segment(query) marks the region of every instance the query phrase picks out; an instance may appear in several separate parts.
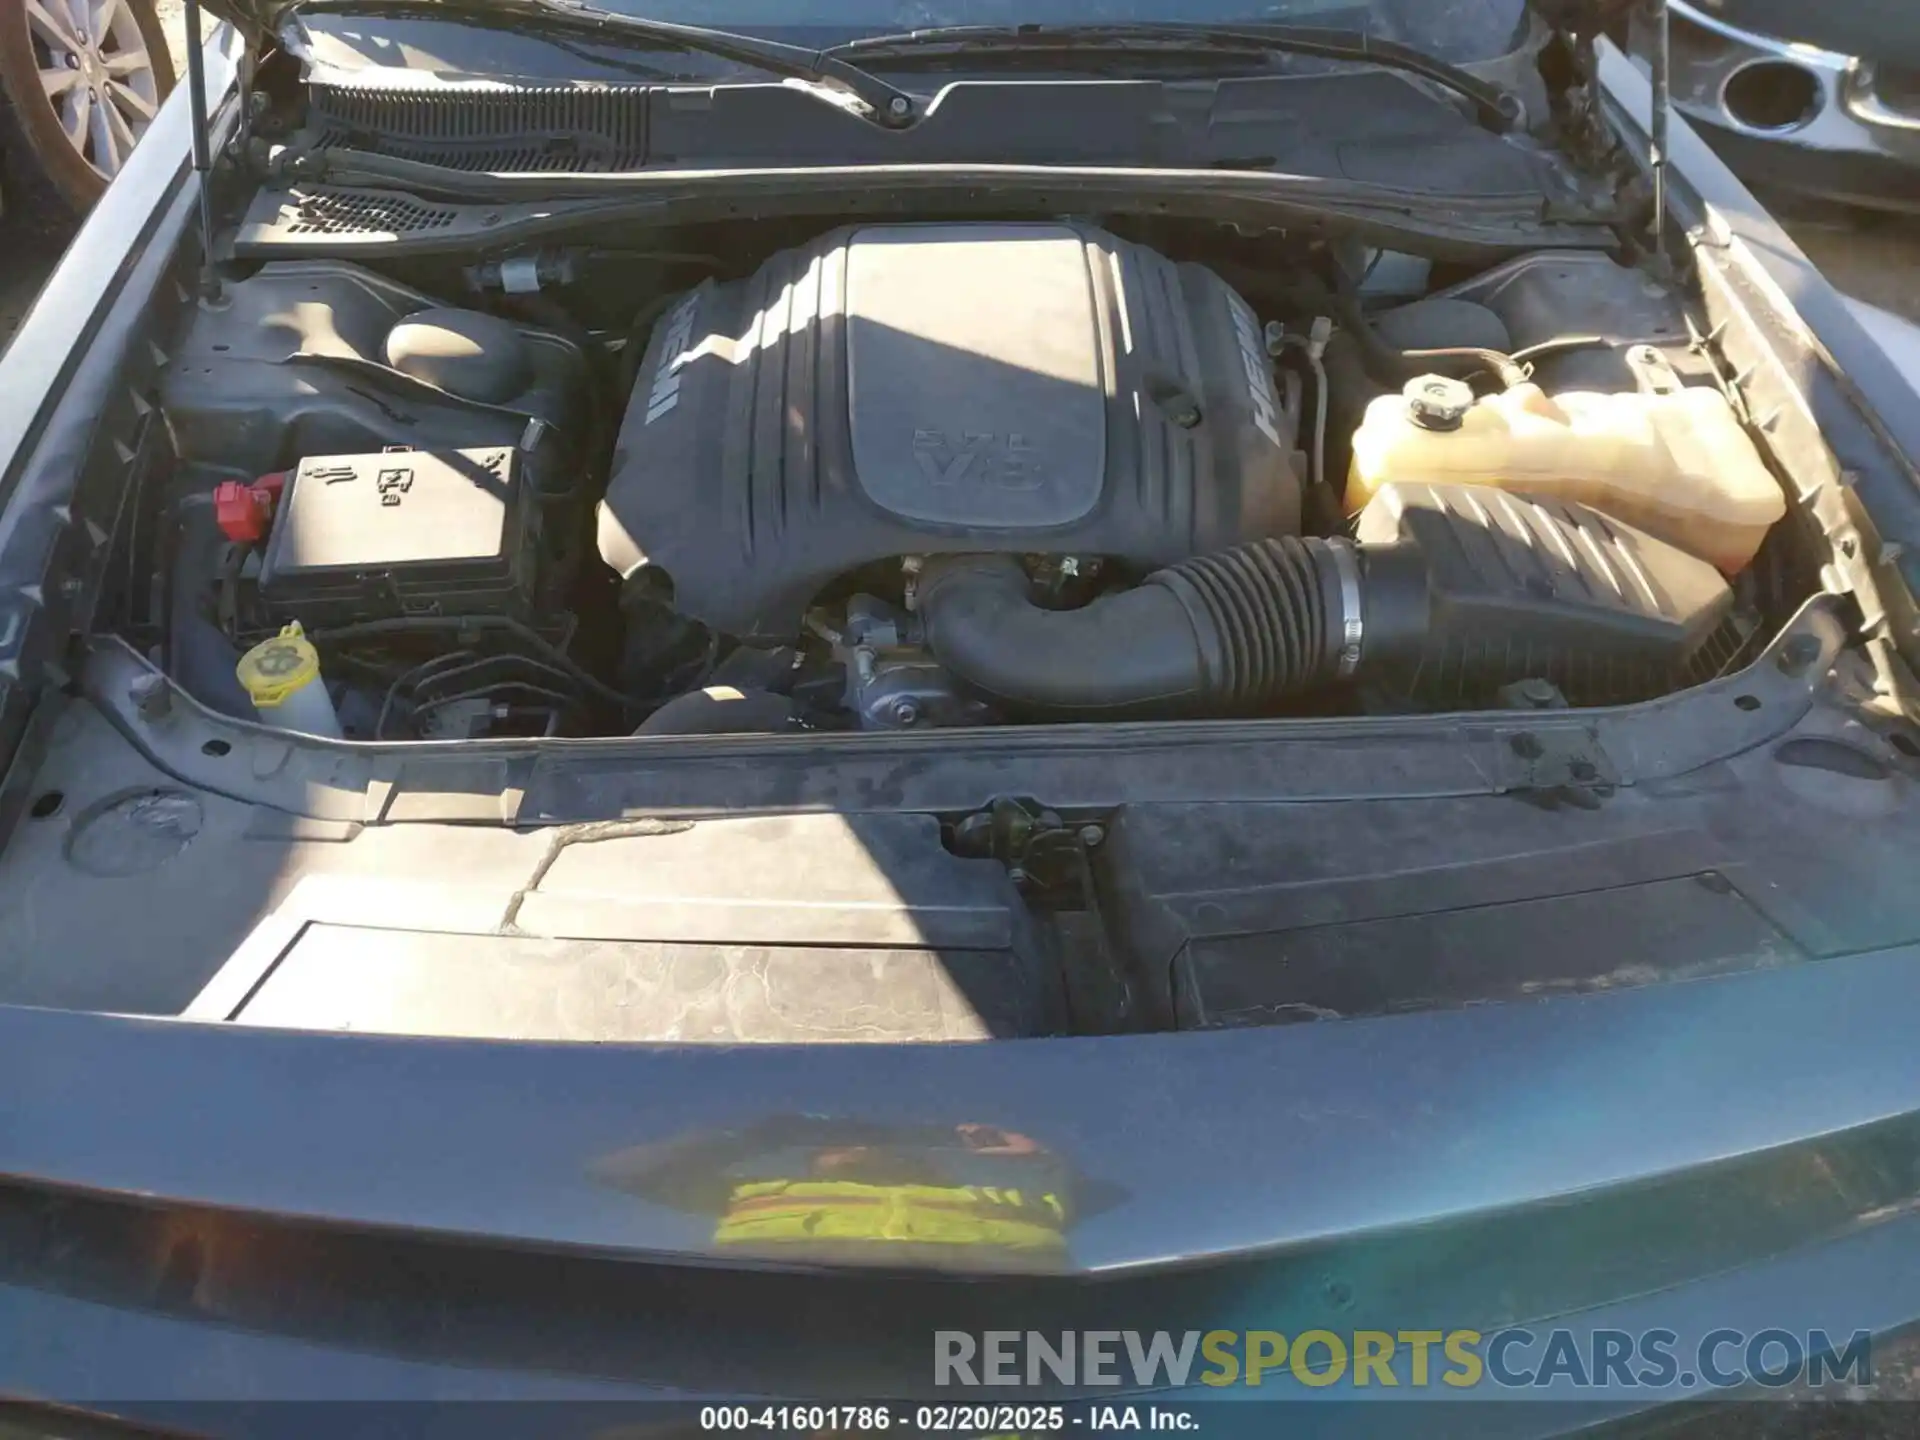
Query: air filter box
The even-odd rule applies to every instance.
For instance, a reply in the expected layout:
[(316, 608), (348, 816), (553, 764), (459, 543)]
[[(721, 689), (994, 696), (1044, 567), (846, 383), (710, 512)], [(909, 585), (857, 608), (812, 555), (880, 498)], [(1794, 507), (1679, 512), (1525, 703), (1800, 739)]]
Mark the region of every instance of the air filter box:
[(273, 525), (259, 580), (260, 596), (275, 619), (298, 619), (309, 629), (411, 615), (503, 614), (528, 616), (536, 569), (537, 509), (525, 494), (520, 453), (509, 446), (470, 449), (408, 450), (305, 458), (291, 476)]
[(1665, 693), (1688, 682), (1687, 665), (1728, 619), (1734, 598), (1714, 566), (1582, 504), (1481, 486), (1392, 483), (1383, 485), (1356, 521), (1366, 574), (1365, 674), (1400, 698), (1431, 706), (1479, 705), (1503, 683), (1530, 677), (1551, 680), (1576, 704), (1615, 704)]

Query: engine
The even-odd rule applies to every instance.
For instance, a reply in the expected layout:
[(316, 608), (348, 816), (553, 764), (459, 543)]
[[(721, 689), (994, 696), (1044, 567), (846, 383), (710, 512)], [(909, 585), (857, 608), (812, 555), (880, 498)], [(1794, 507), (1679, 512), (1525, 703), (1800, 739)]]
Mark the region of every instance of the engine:
[[(1345, 334), (1274, 277), (1247, 282), (1280, 323), (1277, 365), (1259, 314), (1218, 272), (1080, 222), (850, 225), (777, 253), (669, 258), (701, 267), (603, 299), (564, 263), (511, 272), (560, 275), (570, 301), (507, 287), (505, 265), (472, 264), (428, 290), (332, 260), (266, 264), (197, 312), (161, 390), (177, 474), (149, 593), (165, 597), (139, 639), (198, 698), (248, 718), (370, 739), (938, 726), (1037, 720), (1271, 715), (1291, 703), (1380, 710), (1497, 705), (1515, 684), (1557, 703), (1608, 703), (1662, 693), (1727, 663), (1752, 632), (1724, 578), (1745, 567), (1785, 503), (1723, 395), (1650, 373), (1637, 394), (1545, 394), (1506, 353), (1505, 323), (1488, 307), (1450, 297), (1344, 322)], [(1297, 449), (1307, 397), (1315, 408), (1311, 464)], [(309, 691), (299, 724), (286, 696)]]
[(678, 612), (717, 631), (755, 641), (787, 641), (800, 633), (808, 604), (839, 578), (877, 562), (955, 553), (1016, 552), (1114, 564), (1140, 573), (1245, 541), (1299, 532), (1302, 484), (1295, 449), (1298, 407), (1282, 405), (1255, 312), (1216, 275), (1088, 226), (1057, 224), (925, 224), (843, 229), (770, 259), (746, 281), (702, 285), (678, 301), (655, 329), (621, 430), (597, 527), (602, 557), (621, 575), (663, 578)]

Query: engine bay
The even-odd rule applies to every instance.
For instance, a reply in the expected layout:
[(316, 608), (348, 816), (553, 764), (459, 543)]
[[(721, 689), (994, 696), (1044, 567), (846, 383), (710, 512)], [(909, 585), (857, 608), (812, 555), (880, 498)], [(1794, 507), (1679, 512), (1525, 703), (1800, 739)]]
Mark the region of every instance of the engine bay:
[(1674, 286), (1599, 252), (1533, 252), (1476, 274), (1343, 242), (1294, 242), (1175, 222), (932, 219), (815, 229), (715, 225), (648, 251), (559, 246), (456, 264), (267, 260), (195, 308), (159, 394), (174, 460), (133, 563), (146, 583), (124, 629), (184, 690), (216, 711), (308, 734), (355, 740), (887, 730), (1034, 723), (1581, 707), (1654, 699), (1745, 664), (1807, 590), (1781, 488)]
[[(1870, 447), (1801, 403), (1773, 320), (1747, 307), (1731, 259), (1676, 235), (1655, 247), (1628, 207), (1558, 209), (1461, 191), (1461, 211), (1414, 217), (1270, 168), (937, 167), (707, 171), (469, 170), (269, 128), (263, 114), (203, 265), (187, 243), (161, 259), (118, 394), (139, 413), (92, 437), (86, 491), (60, 516), (98, 576), (51, 573), (41, 593), (73, 611), (63, 707), (50, 711), (12, 885), (25, 1002), (290, 1026), (543, 1040), (742, 1043), (908, 1042), (1276, 1025), (1722, 973), (1840, 949), (1852, 872), (1899, 842), (1855, 820), (1891, 795), (1906, 752), (1834, 728), (1832, 687), (1879, 683), (1844, 647), (1843, 598), (1872, 551), (1838, 467)], [(166, 911), (172, 949), (149, 967), (68, 961), (151, 949), (143, 917)], [(1905, 940), (1905, 908), (1881, 903), (1848, 947)], [(1830, 793), (1852, 809), (1829, 830), (1807, 817)]]

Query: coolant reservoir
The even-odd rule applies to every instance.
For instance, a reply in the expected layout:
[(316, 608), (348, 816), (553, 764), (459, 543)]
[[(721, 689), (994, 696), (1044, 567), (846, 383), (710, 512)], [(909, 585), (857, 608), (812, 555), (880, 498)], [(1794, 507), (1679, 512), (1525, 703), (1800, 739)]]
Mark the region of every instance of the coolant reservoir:
[(1573, 392), (1550, 397), (1530, 381), (1478, 400), (1462, 381), (1430, 375), (1410, 382), (1402, 396), (1384, 396), (1371, 404), (1353, 442), (1353, 461), (1345, 501), (1349, 513), (1357, 513), (1388, 483), (1484, 485), (1584, 503), (1708, 561), (1730, 576), (1749, 564), (1771, 526), (1785, 514), (1785, 496), (1723, 394), (1713, 389), (1671, 387), (1651, 393), (1608, 394)]

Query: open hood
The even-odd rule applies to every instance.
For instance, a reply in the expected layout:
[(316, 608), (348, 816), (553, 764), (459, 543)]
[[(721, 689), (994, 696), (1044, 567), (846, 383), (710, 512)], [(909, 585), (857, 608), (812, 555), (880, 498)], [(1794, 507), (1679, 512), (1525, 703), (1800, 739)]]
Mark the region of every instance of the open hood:
[[(1635, 0), (1529, 0), (1530, 7), (1554, 26), (1571, 34), (1594, 34), (1630, 9)], [(235, 24), (254, 37), (276, 32), (285, 15), (299, 6), (299, 0), (201, 0), (203, 10)], [(463, 6), (484, 11), (488, 0), (463, 0)], [(366, 9), (380, 8), (384, 0), (363, 0)], [(645, 6), (635, 6), (632, 13), (646, 14)], [(391, 0), (391, 3), (410, 3), (410, 0)]]

